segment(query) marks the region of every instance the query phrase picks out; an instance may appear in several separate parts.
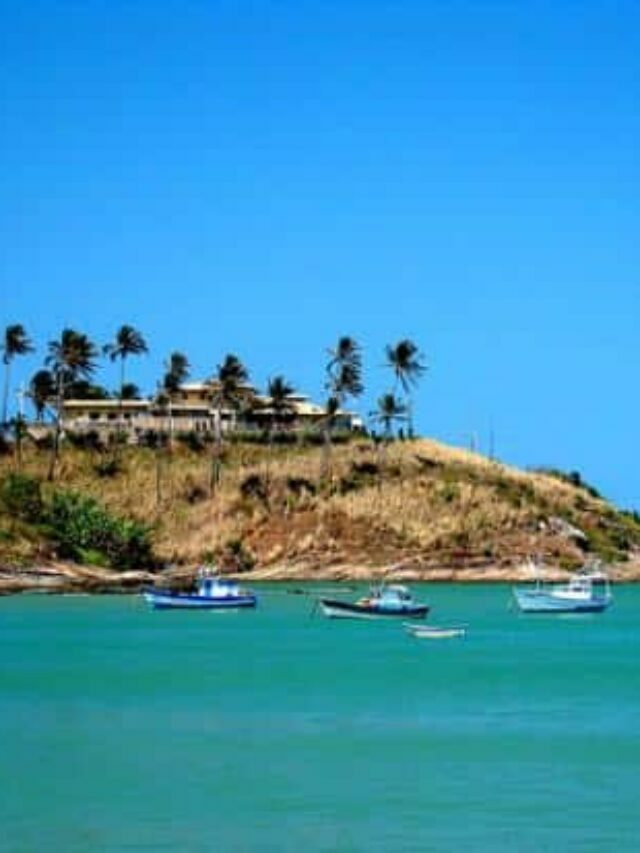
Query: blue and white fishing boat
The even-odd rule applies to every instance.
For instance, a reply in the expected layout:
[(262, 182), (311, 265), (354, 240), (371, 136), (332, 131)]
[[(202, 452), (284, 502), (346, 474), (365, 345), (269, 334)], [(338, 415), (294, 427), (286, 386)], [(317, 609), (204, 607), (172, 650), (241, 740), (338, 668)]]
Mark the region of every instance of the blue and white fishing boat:
[(353, 618), (364, 619), (401, 617), (424, 618), (429, 610), (429, 606), (415, 601), (410, 591), (404, 586), (399, 584), (381, 585), (371, 588), (369, 595), (353, 602), (340, 599), (320, 598), (320, 604), (324, 615), (330, 618)]
[(178, 592), (154, 588), (148, 589), (143, 592), (146, 601), (155, 609), (162, 609), (229, 610), (255, 607), (257, 603), (257, 596), (252, 592), (241, 588), (235, 581), (224, 579), (207, 571), (203, 571), (198, 576), (197, 589), (193, 592)]
[(539, 574), (534, 585), (529, 587), (517, 587), (513, 589), (514, 598), (520, 611), (526, 613), (597, 613), (605, 610), (613, 601), (607, 574), (598, 567), (590, 568), (584, 567), (565, 584), (545, 584), (540, 581)]

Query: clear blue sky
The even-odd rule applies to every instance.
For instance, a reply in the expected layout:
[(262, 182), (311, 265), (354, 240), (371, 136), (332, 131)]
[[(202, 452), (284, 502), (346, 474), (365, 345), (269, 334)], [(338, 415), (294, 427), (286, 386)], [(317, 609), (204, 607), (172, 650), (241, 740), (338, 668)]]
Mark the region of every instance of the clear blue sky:
[[(640, 303), (640, 8), (636, 2), (387, 2), (346, 0), (259, 2), (94, 2), (14, 2), (3, 2), (0, 41), (0, 231), (0, 323), (23, 322), (41, 348), (69, 324), (105, 342), (124, 321), (143, 330), (153, 353), (132, 363), (129, 377), (150, 391), (170, 350), (184, 349), (198, 378), (211, 373), (227, 351), (239, 353), (259, 385), (279, 371), (314, 396), (321, 392), (326, 348), (341, 334), (355, 335), (366, 348), (368, 395), (359, 406), (365, 414), (390, 382), (382, 366), (384, 344), (408, 335), (419, 343), (431, 365), (415, 401), (420, 431), (455, 444), (468, 444), (473, 433), (485, 451), (493, 429), (497, 455), (507, 462), (578, 469), (620, 505), (640, 507), (638, 370)], [(36, 357), (16, 364), (16, 380), (27, 378), (40, 363)], [(108, 366), (99, 379), (115, 387), (117, 371)]]

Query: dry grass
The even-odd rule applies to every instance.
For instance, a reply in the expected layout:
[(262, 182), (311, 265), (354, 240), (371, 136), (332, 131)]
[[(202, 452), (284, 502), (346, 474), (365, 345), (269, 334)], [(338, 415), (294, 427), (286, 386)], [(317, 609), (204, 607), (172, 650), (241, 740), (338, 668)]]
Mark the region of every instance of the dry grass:
[[(158, 556), (169, 562), (192, 563), (221, 552), (232, 540), (241, 540), (260, 566), (295, 562), (310, 568), (345, 563), (371, 566), (408, 561), (444, 565), (455, 563), (506, 563), (536, 550), (576, 563), (583, 557), (575, 543), (551, 532), (545, 522), (557, 515), (583, 528), (597, 530), (601, 545), (609, 545), (607, 526), (619, 524), (619, 518), (608, 504), (550, 475), (520, 471), (469, 452), (426, 440), (394, 444), (384, 449), (364, 440), (333, 449), (330, 481), (320, 481), (322, 449), (238, 445), (226, 449), (221, 482), (210, 497), (211, 452), (196, 453), (178, 445), (170, 455), (146, 449), (124, 449), (121, 454), (122, 472), (113, 477), (97, 477), (95, 467), (99, 457), (95, 452), (65, 448), (56, 487), (70, 488), (95, 496), (117, 514), (132, 516), (155, 525), (154, 541)], [(48, 455), (31, 449), (25, 455), (24, 472), (44, 479)], [(242, 484), (252, 477), (266, 485), (267, 497), (242, 493)], [(13, 459), (0, 459), (0, 477), (14, 466)], [(304, 484), (297, 492), (291, 482)]]

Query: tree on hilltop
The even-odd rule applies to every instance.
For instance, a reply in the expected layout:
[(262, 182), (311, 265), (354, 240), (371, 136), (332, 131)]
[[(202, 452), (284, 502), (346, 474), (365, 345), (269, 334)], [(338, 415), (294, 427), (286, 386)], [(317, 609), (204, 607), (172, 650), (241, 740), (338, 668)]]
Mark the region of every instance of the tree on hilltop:
[(284, 422), (292, 412), (294, 407), (290, 398), (295, 389), (282, 375), (278, 375), (268, 380), (267, 390), (268, 404), (271, 409), (271, 422), (277, 428), (281, 427)]
[(362, 380), (362, 349), (355, 339), (349, 336), (343, 336), (338, 339), (336, 346), (328, 350), (329, 360), (326, 366), (326, 377), (325, 387), (328, 393), (326, 404), (326, 414), (324, 420), (324, 448), (322, 467), (322, 475), (326, 476), (329, 471), (332, 439), (332, 430), (339, 412), (348, 397), (358, 398), (365, 389)]
[(412, 438), (414, 433), (411, 391), (417, 386), (422, 374), (428, 369), (423, 362), (424, 356), (420, 353), (416, 344), (408, 339), (403, 339), (394, 345), (387, 345), (385, 349), (386, 363), (391, 369), (395, 377), (395, 390), (400, 385), (407, 397), (408, 407), (409, 434)]
[(214, 454), (212, 455), (209, 488), (210, 495), (220, 479), (223, 434), (222, 425), (223, 409), (231, 409), (235, 414), (247, 400), (249, 392), (247, 386), (249, 379), (249, 374), (248, 370), (241, 360), (234, 354), (227, 354), (222, 363), (218, 366), (212, 382), (214, 388), (212, 400), (215, 411), (215, 437)]
[(62, 332), (60, 338), (49, 342), (48, 347), (48, 354), (45, 361), (46, 365), (50, 367), (54, 382), (56, 403), (54, 435), (51, 458), (48, 474), (48, 479), (53, 480), (59, 456), (60, 437), (63, 425), (63, 404), (67, 386), (80, 379), (90, 379), (96, 368), (96, 359), (99, 353), (92, 341), (84, 334), (70, 328), (65, 328)]
[(41, 369), (34, 374), (30, 381), (28, 394), (32, 402), (35, 409), (37, 422), (42, 422), (46, 408), (55, 397), (56, 391), (56, 386), (52, 371), (45, 369)]
[(104, 354), (108, 356), (112, 362), (120, 360), (120, 385), (118, 398), (119, 404), (119, 416), (120, 427), (122, 427), (122, 421), (125, 378), (125, 366), (128, 356), (147, 354), (148, 348), (145, 340), (140, 332), (133, 327), (125, 324), (118, 329), (114, 341), (105, 345), (103, 349)]
[(25, 355), (34, 351), (34, 347), (25, 330), (21, 324), (13, 324), (6, 327), (0, 349), (2, 352), (2, 360), (5, 366), (5, 378), (1, 427), (4, 431), (8, 424), (8, 401), (10, 389), (10, 382), (11, 366), (14, 359), (18, 356)]
[(377, 407), (370, 415), (372, 420), (382, 424), (385, 438), (388, 442), (393, 436), (393, 426), (395, 422), (407, 420), (408, 407), (397, 398), (395, 394), (389, 392), (382, 395), (377, 402)]
[(173, 351), (165, 364), (166, 371), (162, 383), (164, 390), (171, 394), (176, 392), (180, 386), (189, 377), (191, 368), (187, 356), (179, 351)]

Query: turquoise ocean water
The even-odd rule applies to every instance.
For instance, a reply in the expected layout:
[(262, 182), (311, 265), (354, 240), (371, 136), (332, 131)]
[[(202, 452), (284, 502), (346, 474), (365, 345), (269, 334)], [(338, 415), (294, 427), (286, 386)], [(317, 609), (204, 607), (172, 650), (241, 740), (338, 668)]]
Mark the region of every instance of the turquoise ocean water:
[(617, 587), (614, 607), (602, 616), (567, 617), (521, 616), (508, 609), (509, 588), (501, 586), (415, 586), (415, 591), (435, 607), (429, 622), (463, 621), (470, 627), (466, 639), (432, 642), (409, 639), (397, 624), (332, 621), (311, 614), (312, 599), (275, 586), (262, 586), (259, 609), (237, 614), (149, 612), (138, 597), (20, 597), (0, 599), (0, 850), (5, 851), (451, 851), (636, 851), (640, 849), (640, 587)]

